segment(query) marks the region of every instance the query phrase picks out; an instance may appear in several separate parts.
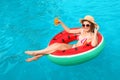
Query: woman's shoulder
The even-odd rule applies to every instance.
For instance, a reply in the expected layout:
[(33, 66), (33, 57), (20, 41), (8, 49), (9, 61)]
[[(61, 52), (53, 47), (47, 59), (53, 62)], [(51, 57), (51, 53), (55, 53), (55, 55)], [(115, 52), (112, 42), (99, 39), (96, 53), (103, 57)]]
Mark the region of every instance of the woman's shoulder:
[(83, 28), (79, 27), (81, 28), (78, 29), (79, 33), (83, 33), (84, 29), (83, 31)]

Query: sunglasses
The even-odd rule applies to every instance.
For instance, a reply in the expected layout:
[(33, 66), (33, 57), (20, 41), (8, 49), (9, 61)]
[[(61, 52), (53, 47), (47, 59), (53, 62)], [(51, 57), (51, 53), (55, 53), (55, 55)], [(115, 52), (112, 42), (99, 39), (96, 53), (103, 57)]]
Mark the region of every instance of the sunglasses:
[(82, 24), (83, 27), (87, 26), (85, 27), (90, 27), (92, 25), (88, 24)]

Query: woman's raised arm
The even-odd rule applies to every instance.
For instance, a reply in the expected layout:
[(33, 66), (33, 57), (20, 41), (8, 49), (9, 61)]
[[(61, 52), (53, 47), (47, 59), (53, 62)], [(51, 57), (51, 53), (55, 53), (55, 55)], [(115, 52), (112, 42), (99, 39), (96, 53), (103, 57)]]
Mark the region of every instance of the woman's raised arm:
[(66, 26), (63, 22), (59, 20), (59, 24), (61, 24), (61, 25), (64, 29), (66, 32), (71, 33), (80, 33), (81, 31), (81, 29), (72, 30)]
[(94, 47), (96, 47), (98, 44), (98, 38), (97, 33), (97, 29), (94, 29), (94, 35), (93, 36), (91, 45)]

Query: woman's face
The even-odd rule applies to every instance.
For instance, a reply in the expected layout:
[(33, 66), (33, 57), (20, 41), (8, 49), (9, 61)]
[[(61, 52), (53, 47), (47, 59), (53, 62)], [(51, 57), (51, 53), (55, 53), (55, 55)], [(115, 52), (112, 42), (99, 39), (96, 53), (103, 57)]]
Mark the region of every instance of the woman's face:
[(86, 32), (90, 31), (91, 23), (87, 21), (83, 21), (82, 26), (85, 32), (86, 30)]

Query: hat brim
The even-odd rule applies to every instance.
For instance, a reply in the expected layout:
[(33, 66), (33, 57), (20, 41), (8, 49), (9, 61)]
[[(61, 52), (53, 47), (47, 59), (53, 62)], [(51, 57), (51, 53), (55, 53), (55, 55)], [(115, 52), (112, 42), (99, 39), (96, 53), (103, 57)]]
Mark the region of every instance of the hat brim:
[(83, 21), (88, 21), (94, 24), (96, 29), (97, 27), (98, 29), (98, 24), (95, 22), (89, 21), (91, 20), (84, 19), (80, 19), (81, 24)]

